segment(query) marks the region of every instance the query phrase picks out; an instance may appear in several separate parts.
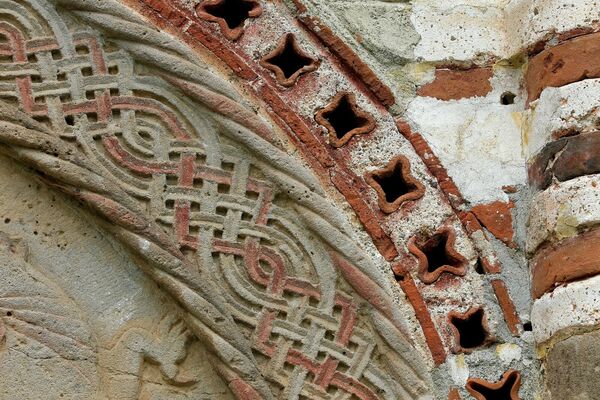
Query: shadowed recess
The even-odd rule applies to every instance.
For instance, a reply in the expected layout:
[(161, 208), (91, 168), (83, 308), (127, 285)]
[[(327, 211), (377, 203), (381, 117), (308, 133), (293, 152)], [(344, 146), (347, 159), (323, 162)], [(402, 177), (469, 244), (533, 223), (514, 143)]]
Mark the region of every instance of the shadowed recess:
[(238, 0), (225, 0), (217, 4), (206, 5), (204, 8), (207, 13), (212, 15), (215, 17), (220, 18), (226, 21), (227, 25), (231, 30), (241, 26), (244, 22), (244, 21), (250, 17), (250, 12), (256, 7), (256, 2), (252, 1)]
[(347, 96), (343, 96), (337, 106), (332, 110), (324, 114), (325, 119), (327, 119), (335, 131), (335, 134), (338, 139), (342, 139), (347, 134), (353, 130), (365, 126), (369, 122), (367, 118), (359, 116), (355, 113), (351, 104)]
[(382, 172), (382, 174), (374, 175), (373, 178), (381, 188), (385, 195), (386, 202), (392, 203), (405, 194), (415, 191), (418, 189), (416, 185), (408, 180), (404, 175), (403, 170), (402, 163), (397, 163), (392, 170)]
[(295, 73), (303, 68), (312, 64), (314, 60), (297, 52), (292, 43), (292, 36), (287, 36), (284, 47), (280, 54), (276, 55), (267, 61), (281, 69), (286, 79), (291, 77)]
[(511, 400), (515, 399), (513, 388), (519, 379), (519, 374), (515, 372), (507, 375), (502, 381), (500, 385), (488, 385), (475, 381), (468, 382), (471, 390), (479, 394), (482, 399), (489, 400)]
[[(473, 312), (469, 312), (463, 316), (455, 315), (451, 316), (450, 321), (456, 328), (459, 336), (458, 339), (460, 346), (465, 349), (471, 349), (479, 347), (485, 344), (489, 340), (489, 335), (484, 325), (484, 310), (480, 308)], [(504, 397), (501, 399), (509, 399), (509, 397)]]
[(432, 273), (443, 266), (447, 265), (453, 267), (460, 267), (464, 261), (453, 256), (448, 250), (448, 231), (444, 231), (434, 235), (421, 247), (421, 251), (425, 254), (428, 262), (427, 272)]

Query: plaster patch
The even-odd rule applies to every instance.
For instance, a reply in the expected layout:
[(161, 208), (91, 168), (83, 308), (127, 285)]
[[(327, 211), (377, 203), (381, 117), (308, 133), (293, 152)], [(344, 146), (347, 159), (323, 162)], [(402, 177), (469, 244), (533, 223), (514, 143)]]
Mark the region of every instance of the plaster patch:
[[(508, 201), (508, 196), (502, 191), (502, 186), (519, 185), (524, 184), (526, 180), (523, 156), (521, 146), (521, 125), (513, 117), (514, 107), (494, 104), (487, 97), (446, 101), (429, 98), (417, 98), (411, 102), (407, 111), (407, 117), (414, 126), (414, 130), (422, 134), (446, 168), (465, 198), (472, 203), (487, 203), (497, 200)], [(490, 95), (495, 100), (496, 96)]]
[(499, 358), (506, 366), (510, 365), (513, 361), (517, 361), (521, 359), (522, 351), (521, 347), (515, 344), (508, 343), (506, 344), (501, 344), (496, 347), (496, 352)]
[(450, 371), (451, 376), (453, 381), (456, 385), (461, 387), (465, 385), (469, 377), (470, 372), (464, 356), (462, 354), (457, 356), (453, 356), (448, 359), (448, 363)]
[(557, 132), (566, 131), (577, 131), (582, 132), (600, 129), (600, 110), (598, 106), (600, 102), (600, 79), (589, 79), (556, 88), (550, 87), (545, 89), (536, 103), (535, 108), (529, 111), (531, 122), (531, 131), (527, 148), (528, 157), (532, 157), (536, 154), (549, 142), (553, 140), (552, 135)]

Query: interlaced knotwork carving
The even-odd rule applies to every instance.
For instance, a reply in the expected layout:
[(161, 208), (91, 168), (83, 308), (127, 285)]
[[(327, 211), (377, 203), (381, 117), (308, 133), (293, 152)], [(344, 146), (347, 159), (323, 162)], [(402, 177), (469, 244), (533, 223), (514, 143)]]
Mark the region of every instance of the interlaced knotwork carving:
[[(288, 207), (289, 196), (268, 179), (237, 144), (217, 140), (212, 125), (190, 111), (189, 104), (155, 76), (137, 74), (134, 62), (128, 54), (102, 42), (94, 32), (78, 31), (69, 37), (32, 35), (24, 28), (5, 20), (0, 25), (0, 97), (17, 102), (23, 112), (45, 125), (66, 143), (76, 143), (84, 156), (92, 159), (100, 174), (113, 180), (140, 204), (148, 217), (162, 225), (166, 232), (173, 236), (188, 258), (198, 261), (222, 290), (232, 317), (251, 343), (260, 372), (272, 385), (272, 390), (282, 398), (365, 399), (398, 398), (398, 383), (389, 377), (383, 366), (377, 363), (378, 341), (374, 340), (374, 331), (358, 312), (365, 296), (355, 287), (369, 288), (364, 274), (352, 271), (352, 283), (337, 277), (329, 249), (299, 226), (292, 207)], [(85, 199), (100, 202), (97, 206), (110, 218), (134, 225), (138, 220), (112, 203), (87, 194)], [(374, 306), (382, 313), (394, 314), (380, 297)], [(402, 393), (419, 393), (423, 390), (418, 385), (402, 389)], [(240, 384), (234, 376), (231, 387)], [(242, 385), (241, 393), (251, 393)]]

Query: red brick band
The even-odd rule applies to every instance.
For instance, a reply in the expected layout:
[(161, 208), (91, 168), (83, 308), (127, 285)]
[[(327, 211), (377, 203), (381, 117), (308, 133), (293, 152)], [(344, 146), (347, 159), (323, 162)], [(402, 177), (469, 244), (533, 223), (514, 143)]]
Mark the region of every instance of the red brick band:
[(431, 82), (419, 88), (417, 92), (419, 96), (431, 97), (446, 101), (487, 95), (493, 89), (490, 82), (493, 72), (492, 67), (485, 67), (481, 68), (478, 67), (466, 70), (446, 69), (437, 69), (435, 73), (435, 79)]
[(557, 286), (596, 275), (600, 273), (600, 229), (596, 229), (540, 250), (532, 260), (532, 295), (535, 300), (544, 294), (551, 291)]
[(510, 297), (508, 290), (503, 280), (496, 279), (491, 282), (497, 299), (508, 327), (511, 332), (514, 336), (519, 336), (520, 332), (519, 327), (521, 323), (515, 306)]
[(408, 272), (401, 274), (403, 267), (398, 264), (393, 267), (397, 275), (398, 281), (415, 311), (416, 317), (422, 328), (426, 341), (431, 353), (435, 364), (440, 365), (444, 363), (447, 355), (443, 344), (428, 310), (427, 306), (420, 293), (414, 281)]
[(546, 87), (558, 87), (586, 79), (600, 77), (600, 31), (571, 39), (545, 50), (531, 58), (525, 78), (528, 94), (528, 103), (537, 99)]

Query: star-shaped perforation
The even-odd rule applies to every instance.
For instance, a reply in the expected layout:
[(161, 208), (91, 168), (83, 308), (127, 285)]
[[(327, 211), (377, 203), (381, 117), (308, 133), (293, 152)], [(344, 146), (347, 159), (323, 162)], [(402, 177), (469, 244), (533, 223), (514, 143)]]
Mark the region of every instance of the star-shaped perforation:
[(491, 382), (477, 378), (472, 378), (468, 380), (466, 388), (473, 397), (478, 400), (493, 400), (497, 399), (516, 400), (520, 400), (519, 393), (518, 395), (521, 383), (521, 373), (512, 369), (505, 372), (500, 380), (496, 382)]
[(421, 239), (416, 236), (411, 238), (408, 243), (408, 249), (418, 260), (418, 276), (421, 281), (427, 284), (431, 284), (438, 280), (443, 273), (447, 273), (459, 276), (465, 276), (467, 269), (467, 260), (455, 248), (456, 234), (453, 228), (447, 227), (442, 227), (434, 234), (425, 240)]
[(490, 332), (484, 310), (480, 307), (473, 307), (464, 313), (453, 311), (448, 314), (448, 321), (453, 332), (454, 342), (452, 349), (454, 353), (470, 353), (475, 349), (486, 346), (496, 341)]
[(411, 174), (410, 163), (408, 159), (404, 156), (398, 156), (393, 159), (382, 169), (365, 174), (365, 179), (369, 185), (373, 187), (378, 195), (378, 204), (383, 213), (394, 213), (403, 203), (420, 199), (425, 194), (425, 187)]
[(316, 121), (327, 129), (329, 133), (329, 141), (332, 146), (336, 147), (340, 147), (344, 145), (354, 136), (371, 132), (376, 126), (374, 118), (370, 115), (358, 107), (355, 95), (347, 92), (342, 92), (337, 94), (331, 102), (324, 108), (318, 111), (315, 116)]
[(276, 48), (260, 60), (261, 66), (270, 70), (275, 74), (277, 82), (284, 87), (290, 87), (296, 82), (300, 75), (316, 70), (319, 64), (318, 60), (303, 50), (299, 45), (295, 36), (291, 33), (288, 33), (280, 39)]
[(250, 18), (256, 18), (262, 14), (262, 7), (259, 1), (255, 0), (204, 0), (196, 6), (196, 12), (199, 17), (211, 22), (217, 22), (224, 36), (230, 40), (237, 40), (243, 33), (245, 21)]

